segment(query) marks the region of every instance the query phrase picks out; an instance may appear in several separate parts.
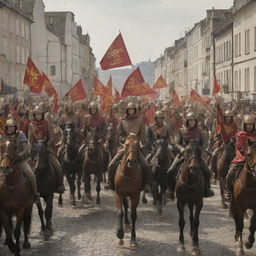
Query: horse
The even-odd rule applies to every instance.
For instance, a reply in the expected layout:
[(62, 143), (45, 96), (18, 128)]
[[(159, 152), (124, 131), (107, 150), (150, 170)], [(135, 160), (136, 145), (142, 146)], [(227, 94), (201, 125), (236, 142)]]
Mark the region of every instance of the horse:
[(76, 135), (73, 124), (67, 124), (65, 128), (63, 133), (64, 143), (64, 147), (61, 151), (59, 155), (59, 160), (62, 166), (64, 172), (68, 181), (68, 182), (70, 189), (70, 201), (72, 206), (76, 206), (76, 198), (75, 194), (76, 188), (75, 181), (77, 177), (77, 194), (79, 201), (81, 198), (81, 189), (82, 169), (82, 165), (78, 155), (79, 145), (77, 145), (76, 140)]
[[(4, 229), (6, 236), (6, 243), (8, 246), (10, 251), (16, 256), (20, 256), (20, 243), (21, 225), (24, 224), (24, 238), (23, 249), (28, 249), (32, 246), (29, 241), (29, 236), (31, 224), (32, 214), (32, 210), (35, 196), (34, 192), (30, 189), (30, 185), (27, 179), (23, 176), (22, 171), (19, 166), (19, 160), (17, 157), (18, 149), (15, 141), (7, 140), (1, 144), (2, 154), (2, 158), (0, 166), (0, 224)], [(16, 224), (15, 228), (13, 233), (13, 227), (12, 219), (15, 215), (16, 219)], [(15, 242), (13, 241), (13, 234), (14, 232)], [(0, 235), (2, 232), (2, 228), (0, 228)]]
[[(46, 205), (44, 211), (39, 198), (36, 203), (38, 210), (39, 217), (41, 222), (41, 229), (40, 234), (44, 236), (44, 240), (49, 240), (51, 236), (52, 236), (54, 232), (51, 219), (52, 219), (54, 193), (57, 185), (57, 180), (53, 168), (48, 161), (48, 154), (51, 154), (47, 151), (47, 147), (44, 142), (45, 141), (39, 140), (34, 145), (32, 151), (32, 159), (34, 170), (36, 176), (39, 195), (44, 201)], [(44, 216), (45, 215), (46, 224), (45, 225)]]
[(251, 249), (255, 241), (254, 237), (256, 228), (256, 142), (248, 141), (248, 147), (245, 153), (246, 157), (244, 165), (239, 176), (235, 181), (233, 185), (232, 193), (232, 197), (230, 207), (230, 212), (234, 219), (236, 228), (235, 236), (235, 240), (238, 244), (236, 251), (237, 255), (240, 256), (244, 254), (243, 243), (243, 238), (242, 234), (244, 226), (244, 216), (247, 209), (253, 210), (253, 216), (251, 217), (249, 230), (250, 232), (248, 239), (245, 245), (247, 249)]
[(137, 217), (137, 207), (139, 203), (140, 199), (140, 193), (142, 189), (142, 176), (141, 169), (139, 163), (140, 144), (135, 134), (130, 133), (127, 138), (124, 145), (124, 154), (119, 165), (115, 174), (114, 180), (115, 186), (115, 198), (116, 204), (118, 211), (118, 223), (117, 236), (119, 240), (119, 244), (122, 245), (124, 244), (123, 240), (124, 236), (123, 217), (125, 217), (125, 223), (128, 228), (130, 224), (128, 217), (128, 203), (127, 198), (130, 197), (132, 226), (131, 231), (131, 246), (136, 246), (136, 234), (135, 225)]
[(83, 166), (82, 168), (83, 172), (84, 190), (84, 194), (82, 199), (83, 203), (89, 203), (89, 201), (93, 201), (91, 194), (91, 179), (90, 174), (94, 174), (95, 179), (96, 183), (96, 189), (97, 193), (96, 204), (100, 204), (100, 200), (101, 182), (103, 181), (103, 177), (104, 173), (106, 173), (108, 167), (109, 161), (109, 156), (108, 152), (103, 150), (103, 145), (99, 145), (102, 143), (97, 137), (95, 133), (92, 133), (92, 135), (88, 142), (88, 144), (86, 147), (85, 152), (83, 158)]
[(165, 195), (167, 188), (167, 171), (171, 164), (170, 151), (168, 147), (169, 145), (168, 136), (162, 136), (158, 134), (157, 135), (157, 140), (155, 144), (156, 152), (152, 160), (152, 164), (153, 180), (152, 187), (153, 199), (154, 203), (157, 207), (157, 209), (160, 215), (162, 214), (162, 207), (165, 202)]
[(219, 181), (220, 191), (221, 199), (222, 197), (221, 204), (224, 210), (228, 208), (228, 204), (225, 201), (225, 197), (224, 193), (226, 184), (226, 177), (232, 160), (234, 159), (235, 155), (235, 145), (233, 140), (232, 139), (229, 143), (225, 143), (224, 146), (224, 147), (219, 156), (217, 160), (217, 177), (216, 177)]
[[(180, 175), (176, 183), (175, 192), (176, 190), (177, 206), (179, 214), (179, 224), (180, 230), (179, 241), (180, 245), (178, 249), (181, 252), (185, 250), (184, 243), (184, 228), (185, 224), (184, 215), (184, 208), (187, 204), (189, 209), (190, 215), (190, 235), (192, 239), (192, 255), (200, 255), (199, 242), (198, 234), (199, 222), (199, 218), (201, 210), (203, 206), (203, 199), (205, 183), (201, 170), (200, 171), (201, 152), (200, 148), (196, 140), (191, 142), (186, 148), (184, 155), (185, 160), (180, 170)], [(195, 212), (193, 211), (195, 206)]]
[(112, 159), (116, 154), (117, 152), (117, 144), (115, 131), (114, 127), (112, 123), (111, 122), (107, 128), (106, 137), (106, 149), (109, 153)]

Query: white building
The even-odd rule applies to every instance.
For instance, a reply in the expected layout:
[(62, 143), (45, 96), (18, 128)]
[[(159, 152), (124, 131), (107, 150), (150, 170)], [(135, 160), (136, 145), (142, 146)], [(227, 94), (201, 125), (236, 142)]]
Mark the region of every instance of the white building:
[(32, 21), (32, 16), (28, 15), (24, 10), (23, 1), (4, 1), (0, 0), (0, 80), (5, 84), (10, 85), (17, 88), (18, 93), (21, 97), (24, 91), (23, 83), (24, 73), (26, 68), (26, 64), (28, 56), (30, 56), (31, 47), (30, 43), (31, 35), (30, 28)]
[(256, 0), (234, 0), (233, 32), (234, 52), (234, 91), (243, 93), (243, 98), (252, 100), (256, 100)]

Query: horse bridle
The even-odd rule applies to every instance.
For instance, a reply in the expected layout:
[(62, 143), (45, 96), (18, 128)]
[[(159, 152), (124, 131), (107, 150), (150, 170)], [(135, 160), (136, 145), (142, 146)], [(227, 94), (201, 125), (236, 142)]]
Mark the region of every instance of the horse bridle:
[(13, 172), (13, 168), (15, 164), (17, 161), (17, 159), (12, 159), (13, 158), (8, 155), (8, 154), (4, 154), (2, 160), (6, 158), (10, 159), (11, 160), (12, 160), (10, 166), (6, 167), (5, 169), (9, 170), (8, 171), (8, 172), (4, 173), (1, 171), (5, 168), (1, 167), (0, 168), (1, 172), (1, 176), (5, 176)]

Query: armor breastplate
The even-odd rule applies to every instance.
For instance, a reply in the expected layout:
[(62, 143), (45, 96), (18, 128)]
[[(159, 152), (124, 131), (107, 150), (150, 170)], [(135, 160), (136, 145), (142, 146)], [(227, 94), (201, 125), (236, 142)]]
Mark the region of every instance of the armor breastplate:
[(139, 138), (140, 126), (140, 119), (133, 119), (135, 120), (126, 121), (128, 120), (123, 120), (122, 123), (124, 130), (126, 134), (127, 137), (130, 133), (135, 133)]

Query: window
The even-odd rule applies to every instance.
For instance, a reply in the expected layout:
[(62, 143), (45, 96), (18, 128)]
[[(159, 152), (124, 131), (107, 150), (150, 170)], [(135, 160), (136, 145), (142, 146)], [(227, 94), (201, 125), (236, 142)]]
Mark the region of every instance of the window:
[(238, 35), (235, 35), (235, 57), (239, 56), (238, 55)]
[(254, 27), (254, 51), (256, 51), (256, 27)]
[(256, 66), (254, 66), (254, 91), (256, 91)]
[(238, 91), (241, 91), (241, 70), (239, 70), (238, 81)]
[(239, 33), (238, 38), (238, 56), (241, 56), (241, 33)]
[(238, 91), (238, 71), (235, 71), (234, 80), (234, 91)]
[(247, 56), (250, 52), (250, 29), (246, 29), (248, 30), (245, 30), (245, 53)]
[(56, 66), (55, 65), (51, 65), (50, 67), (51, 71), (51, 76), (55, 76), (56, 74)]
[(251, 69), (247, 68), (245, 70), (245, 91), (248, 92), (250, 87), (250, 70)]

